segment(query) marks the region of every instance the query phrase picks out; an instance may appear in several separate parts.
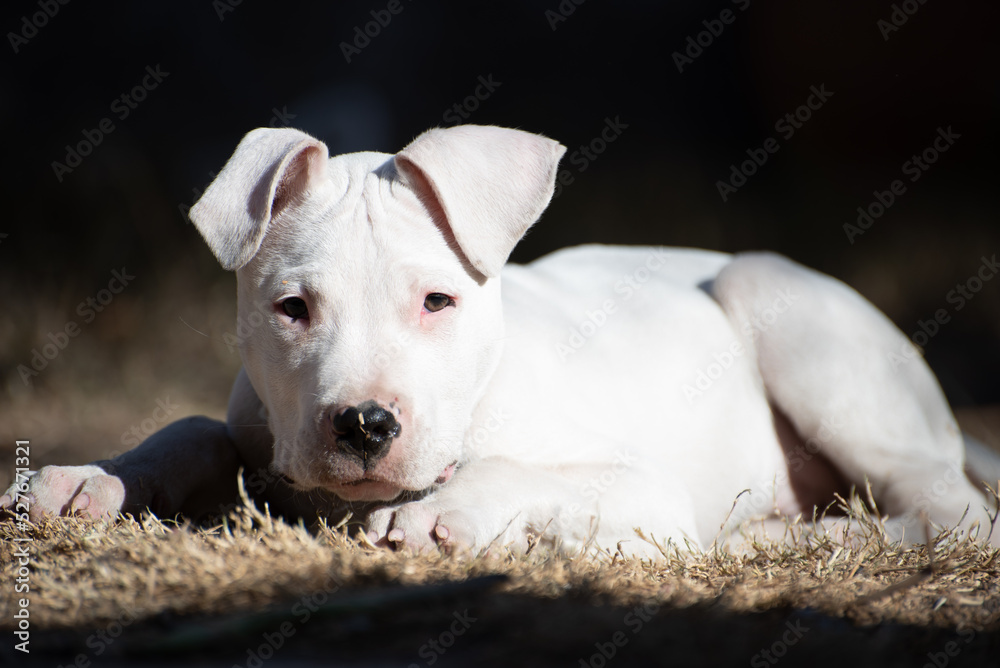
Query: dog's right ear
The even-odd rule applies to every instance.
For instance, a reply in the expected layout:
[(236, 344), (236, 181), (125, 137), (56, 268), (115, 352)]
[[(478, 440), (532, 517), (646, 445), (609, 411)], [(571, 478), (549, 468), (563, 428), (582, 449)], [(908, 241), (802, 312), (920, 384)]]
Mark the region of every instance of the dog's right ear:
[(324, 143), (298, 130), (262, 128), (251, 131), (245, 136), (222, 170), (200, 198), (191, 208), (189, 216), (225, 270), (236, 270), (247, 264), (259, 250), (272, 217), (288, 204), (314, 188), (325, 179), (329, 153)]

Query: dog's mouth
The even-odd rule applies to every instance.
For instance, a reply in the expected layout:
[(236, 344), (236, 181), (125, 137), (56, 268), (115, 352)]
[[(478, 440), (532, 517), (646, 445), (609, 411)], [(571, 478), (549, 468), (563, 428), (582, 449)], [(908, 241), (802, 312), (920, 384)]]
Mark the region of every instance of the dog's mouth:
[(327, 486), (326, 489), (345, 501), (352, 502), (387, 502), (396, 499), (404, 490), (397, 485), (380, 480), (368, 479), (361, 479)]
[[(372, 472), (367, 472), (362, 476), (352, 480), (339, 480), (326, 485), (327, 489), (346, 501), (391, 501), (407, 490), (411, 492), (422, 490), (415, 490), (380, 476)], [(445, 467), (432, 484), (444, 484), (452, 478), (457, 468), (458, 461), (455, 461)]]
[[(354, 480), (339, 483), (340, 486), (355, 487), (372, 484), (394, 485), (398, 487), (395, 483), (379, 476), (371, 472), (366, 472), (363, 476)], [(435, 479), (434, 484), (443, 484), (449, 481), (453, 476), (457, 466), (457, 460), (444, 468), (439, 476)]]
[(391, 482), (378, 477), (365, 475), (367, 476), (358, 479), (339, 483), (339, 486), (344, 487), (360, 487), (368, 485), (385, 485), (399, 487)]

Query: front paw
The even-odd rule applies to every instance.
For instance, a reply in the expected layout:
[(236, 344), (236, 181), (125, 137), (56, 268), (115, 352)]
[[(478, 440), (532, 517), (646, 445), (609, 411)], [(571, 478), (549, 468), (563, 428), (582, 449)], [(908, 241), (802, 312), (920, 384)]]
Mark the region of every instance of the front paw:
[(46, 466), (36, 473), (32, 472), (26, 482), (15, 482), (0, 498), (0, 507), (19, 514), (27, 506), (29, 519), (35, 521), (46, 515), (63, 515), (78, 514), (108, 521), (114, 519), (122, 507), (125, 497), (124, 485), (118, 477), (109, 475), (101, 468), (93, 465), (80, 466)]
[(367, 538), (376, 545), (396, 550), (404, 549), (416, 552), (426, 552), (439, 549), (446, 553), (477, 552), (489, 546), (490, 541), (482, 541), (483, 522), (475, 523), (471, 515), (463, 510), (445, 510), (429, 499), (378, 509), (369, 515), (366, 525)]

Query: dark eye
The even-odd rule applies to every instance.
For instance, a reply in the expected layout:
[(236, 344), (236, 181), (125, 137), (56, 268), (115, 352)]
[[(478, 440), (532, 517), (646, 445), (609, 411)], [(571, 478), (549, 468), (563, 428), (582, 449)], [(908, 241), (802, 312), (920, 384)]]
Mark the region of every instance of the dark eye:
[(305, 301), (300, 298), (291, 297), (281, 302), (282, 311), (294, 321), (295, 320), (308, 318), (308, 310)]
[(440, 293), (431, 293), (426, 296), (424, 303), (424, 307), (427, 311), (432, 312), (440, 311), (448, 306), (454, 305), (455, 303), (453, 299), (447, 295)]

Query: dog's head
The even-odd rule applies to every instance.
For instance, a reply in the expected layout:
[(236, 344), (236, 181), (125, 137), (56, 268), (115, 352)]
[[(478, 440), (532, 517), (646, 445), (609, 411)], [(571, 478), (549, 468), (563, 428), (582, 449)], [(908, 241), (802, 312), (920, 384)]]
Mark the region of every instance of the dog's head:
[(358, 153), (329, 158), (325, 144), (292, 129), (258, 129), (246, 135), (222, 171), (191, 210), (191, 218), (224, 268), (237, 271), (240, 348), (245, 369), (266, 410), (275, 441), (274, 467), (302, 488), (322, 487), (349, 501), (391, 500), (406, 490), (418, 491), (448, 480), (463, 457), (465, 435), (501, 352), (504, 333), (498, 276), (515, 244), (546, 207), (553, 193), (556, 168), (565, 147), (542, 136), (496, 127), (462, 126), (425, 132), (398, 154)]

